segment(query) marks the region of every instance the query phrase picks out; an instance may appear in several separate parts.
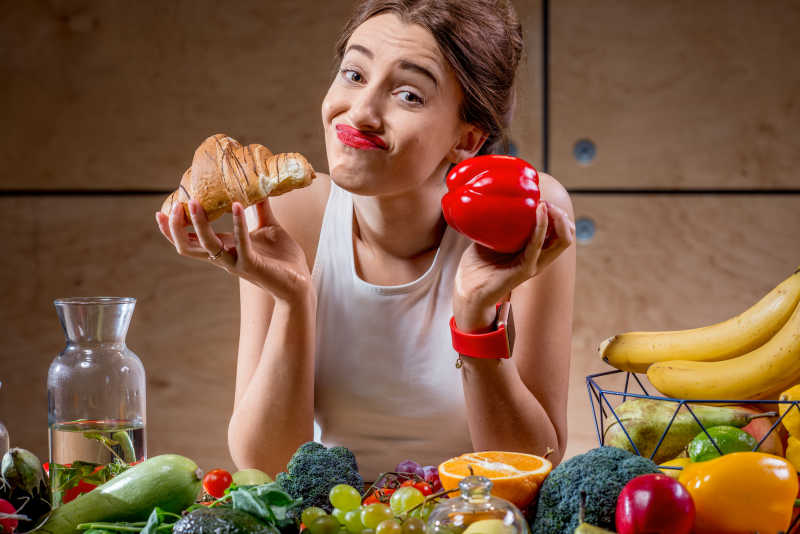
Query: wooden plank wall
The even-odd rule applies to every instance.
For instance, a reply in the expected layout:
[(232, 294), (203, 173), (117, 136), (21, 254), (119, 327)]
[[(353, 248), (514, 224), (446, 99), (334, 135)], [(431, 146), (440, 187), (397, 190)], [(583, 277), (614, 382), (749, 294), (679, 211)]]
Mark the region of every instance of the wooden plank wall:
[[(791, 1), (724, 0), (664, 2), (562, 0), (550, 2), (550, 171), (571, 190), (580, 229), (593, 222), (595, 237), (579, 245), (570, 397), (568, 457), (598, 445), (584, 376), (612, 369), (597, 359), (596, 348), (601, 339), (629, 330), (663, 330), (689, 328), (717, 322), (743, 311), (800, 265), (800, 142), (795, 132), (800, 125), (800, 66), (794, 54), (800, 45), (800, 5)], [(593, 142), (595, 158), (583, 163), (576, 156), (576, 144), (584, 139)], [(612, 389), (623, 385), (613, 381), (599, 384)]]
[[(119, 294), (138, 298), (128, 341), (148, 371), (148, 442), (150, 453), (179, 452), (195, 458), (202, 467), (233, 467), (226, 448), (227, 421), (232, 403), (238, 312), (236, 282), (212, 268), (177, 257), (156, 231), (151, 219), (164, 194), (175, 187), (197, 144), (212, 133), (226, 132), (245, 142), (262, 142), (277, 151), (301, 149), (318, 169), (326, 169), (318, 107), (329, 81), (333, 43), (352, 2), (175, 0), (158, 2), (32, 0), (5, 4), (0, 24), (0, 79), (0, 125), (5, 133), (0, 144), (0, 228), (6, 240), (0, 271), (4, 349), (0, 354), (0, 419), (8, 426), (12, 441), (47, 457), (45, 378), (49, 363), (64, 343), (51, 300), (68, 295)], [(800, 263), (800, 197), (788, 190), (799, 190), (797, 127), (800, 123), (800, 73), (792, 51), (798, 49), (798, 7), (791, 0), (647, 4), (629, 0), (600, 4), (586, 0), (560, 0), (549, 5), (549, 171), (572, 189), (577, 218), (595, 223), (595, 237), (579, 246), (570, 404), (570, 456), (596, 445), (583, 377), (604, 368), (593, 352), (599, 340), (624, 330), (681, 328), (717, 321), (744, 309)], [(524, 158), (542, 167), (542, 1), (516, 1), (528, 40), (528, 55), (520, 73), (519, 97), (512, 137)], [(577, 163), (572, 150), (579, 139), (592, 139), (598, 154), (589, 164)]]

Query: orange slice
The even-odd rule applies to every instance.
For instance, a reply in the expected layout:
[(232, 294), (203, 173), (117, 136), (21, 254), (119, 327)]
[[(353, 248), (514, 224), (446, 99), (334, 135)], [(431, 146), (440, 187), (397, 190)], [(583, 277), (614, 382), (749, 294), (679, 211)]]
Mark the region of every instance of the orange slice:
[(485, 477), (492, 481), (492, 495), (508, 500), (523, 510), (536, 496), (542, 482), (552, 469), (552, 464), (544, 458), (526, 453), (496, 451), (485, 451), (464, 454), (447, 460), (438, 466), (439, 476), (443, 488), (448, 490), (457, 488), (460, 481), (471, 474), (470, 467), (473, 475)]

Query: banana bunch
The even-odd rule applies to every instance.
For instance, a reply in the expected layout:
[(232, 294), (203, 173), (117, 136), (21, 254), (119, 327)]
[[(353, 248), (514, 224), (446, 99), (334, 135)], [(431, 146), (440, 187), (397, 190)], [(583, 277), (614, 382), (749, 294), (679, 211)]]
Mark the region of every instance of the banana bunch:
[(779, 393), (800, 381), (800, 267), (795, 272), (746, 311), (726, 321), (705, 327), (678, 331), (652, 332), (630, 332), (614, 336), (602, 342), (598, 350), (604, 361), (622, 370), (634, 372), (645, 372), (653, 386), (666, 396), (684, 399), (757, 399), (776, 398)]

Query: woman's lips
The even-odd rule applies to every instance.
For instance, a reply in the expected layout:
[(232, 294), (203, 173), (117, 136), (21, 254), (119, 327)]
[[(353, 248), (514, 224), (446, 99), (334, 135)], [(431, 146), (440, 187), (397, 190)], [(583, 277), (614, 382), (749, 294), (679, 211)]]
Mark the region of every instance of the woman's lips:
[(388, 148), (387, 144), (379, 136), (365, 133), (355, 128), (342, 124), (337, 124), (336, 127), (337, 136), (341, 142), (348, 146), (359, 149), (373, 150), (378, 149), (384, 150)]

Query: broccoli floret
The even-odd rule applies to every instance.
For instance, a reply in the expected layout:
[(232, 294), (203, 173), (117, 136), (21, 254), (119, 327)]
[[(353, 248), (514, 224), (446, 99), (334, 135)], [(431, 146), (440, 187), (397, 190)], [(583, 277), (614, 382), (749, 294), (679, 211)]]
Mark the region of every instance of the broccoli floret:
[(350, 450), (343, 446), (336, 446), (329, 449), (328, 450), (329, 453), (342, 459), (342, 460), (347, 462), (351, 465), (352, 469), (357, 471), (358, 469), (355, 456)]
[(593, 449), (584, 454), (573, 457), (556, 467), (545, 479), (540, 490), (534, 513), (530, 510), (531, 524), (531, 534), (572, 534), (579, 525), (580, 495), (582, 491), (586, 492), (585, 522), (599, 527), (613, 530), (615, 526), (615, 512), (617, 499), (624, 486), (632, 479), (640, 475), (660, 472), (654, 462), (648, 459), (617, 448), (605, 446)]
[(287, 471), (277, 474), (276, 481), (283, 490), (295, 498), (303, 498), (302, 506), (295, 509), (298, 515), (305, 507), (316, 506), (331, 512), (332, 508), (328, 498), (331, 488), (338, 484), (347, 484), (362, 492), (364, 484), (363, 478), (359, 474), (354, 454), (344, 447), (333, 447), (329, 449), (318, 443), (308, 442), (299, 447), (287, 464)]

